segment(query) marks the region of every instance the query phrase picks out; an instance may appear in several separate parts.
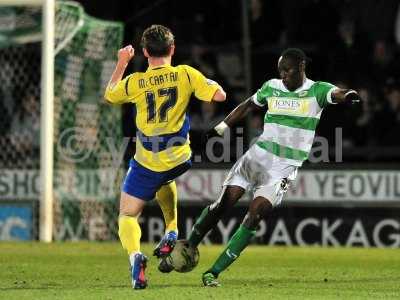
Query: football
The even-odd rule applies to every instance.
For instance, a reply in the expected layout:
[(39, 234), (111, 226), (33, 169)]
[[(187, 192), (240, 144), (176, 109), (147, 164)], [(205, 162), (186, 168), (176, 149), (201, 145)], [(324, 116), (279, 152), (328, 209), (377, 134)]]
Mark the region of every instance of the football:
[(170, 262), (173, 267), (175, 271), (184, 273), (185, 272), (189, 272), (194, 269), (197, 265), (199, 261), (199, 252), (197, 247), (195, 248), (190, 247), (187, 240), (178, 240), (173, 250), (170, 255)]

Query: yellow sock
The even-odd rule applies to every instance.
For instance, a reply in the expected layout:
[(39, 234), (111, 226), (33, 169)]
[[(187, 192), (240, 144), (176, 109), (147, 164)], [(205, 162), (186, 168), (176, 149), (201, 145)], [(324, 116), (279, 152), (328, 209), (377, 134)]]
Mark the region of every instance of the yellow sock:
[(141, 230), (140, 226), (136, 217), (124, 216), (119, 216), (119, 230), (118, 232), (122, 246), (126, 250), (129, 255), (136, 252), (140, 252), (140, 246)]
[(164, 185), (160, 188), (156, 194), (156, 199), (162, 211), (164, 218), (166, 226), (166, 232), (170, 231), (174, 231), (178, 232), (177, 223), (177, 190), (175, 181), (172, 181), (171, 183)]

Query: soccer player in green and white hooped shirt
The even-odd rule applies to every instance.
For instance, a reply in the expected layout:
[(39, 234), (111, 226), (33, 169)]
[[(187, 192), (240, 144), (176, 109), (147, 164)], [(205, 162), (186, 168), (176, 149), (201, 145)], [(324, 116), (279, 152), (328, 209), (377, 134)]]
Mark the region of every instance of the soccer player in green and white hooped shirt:
[(324, 108), (330, 104), (349, 102), (359, 102), (360, 98), (356, 91), (347, 89), (341, 89), (327, 82), (315, 82), (307, 78), (305, 74), (306, 63), (308, 59), (302, 50), (295, 48), (289, 48), (282, 53), (278, 63), (278, 71), (281, 79), (272, 79), (268, 81), (251, 97), (239, 105), (219, 124), (208, 135), (222, 135), (225, 130), (233, 126), (255, 108), (267, 105), (268, 109), (265, 116), (263, 132), (256, 142), (235, 164), (230, 171), (224, 183), (219, 199), (204, 209), (193, 227), (188, 239), (191, 246), (196, 247), (204, 237), (218, 222), (224, 213), (228, 212), (248, 189), (253, 192), (253, 199), (242, 223), (228, 243), (226, 248), (211, 268), (204, 273), (202, 278), (204, 286), (219, 286), (217, 279), (218, 275), (230, 265), (240, 254), (249, 243), (252, 238), (261, 219), (269, 216), (275, 206), (279, 205), (290, 181), (294, 180), (298, 169), (307, 158), (311, 148), (317, 124)]

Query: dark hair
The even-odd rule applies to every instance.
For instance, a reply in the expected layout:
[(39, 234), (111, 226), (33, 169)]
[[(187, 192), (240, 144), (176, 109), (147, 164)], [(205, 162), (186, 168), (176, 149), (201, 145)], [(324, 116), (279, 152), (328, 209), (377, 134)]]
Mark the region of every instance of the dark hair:
[(288, 48), (282, 52), (281, 56), (284, 57), (288, 57), (292, 59), (297, 63), (299, 63), (303, 61), (307, 64), (309, 62), (311, 62), (311, 59), (308, 57), (306, 55), (303, 50), (302, 50), (298, 48)]
[(144, 31), (142, 37), (141, 42), (141, 46), (146, 49), (150, 56), (159, 57), (163, 57), (168, 55), (172, 45), (174, 45), (174, 37), (170, 29), (164, 26), (160, 25), (152, 25)]

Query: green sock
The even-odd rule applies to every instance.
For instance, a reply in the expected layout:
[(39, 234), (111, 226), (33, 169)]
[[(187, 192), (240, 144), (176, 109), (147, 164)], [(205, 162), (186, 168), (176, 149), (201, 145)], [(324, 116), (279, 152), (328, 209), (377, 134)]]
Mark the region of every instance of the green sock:
[(208, 207), (204, 208), (201, 214), (194, 225), (188, 239), (190, 245), (194, 246), (192, 247), (197, 247), (198, 245), (207, 233), (204, 229), (202, 231), (202, 222), (203, 224), (205, 218), (209, 212), (209, 207), (207, 206)]
[(243, 250), (250, 242), (251, 238), (255, 235), (256, 231), (248, 229), (244, 225), (240, 225), (240, 226), (235, 233), (231, 238), (226, 248), (220, 256), (216, 261), (210, 270), (216, 276), (228, 267), (240, 254)]

